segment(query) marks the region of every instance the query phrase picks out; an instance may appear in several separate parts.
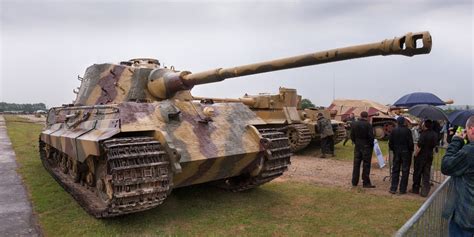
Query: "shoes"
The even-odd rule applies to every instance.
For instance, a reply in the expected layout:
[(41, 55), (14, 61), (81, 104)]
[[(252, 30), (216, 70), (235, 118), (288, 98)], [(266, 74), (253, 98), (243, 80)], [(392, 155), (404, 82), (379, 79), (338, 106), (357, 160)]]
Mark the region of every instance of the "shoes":
[(363, 188), (376, 188), (376, 186), (371, 184), (366, 184), (368, 185), (363, 185)]
[(419, 194), (419, 189), (410, 189), (409, 192), (415, 194)]
[(389, 190), (389, 193), (394, 194), (396, 194), (396, 191)]
[(408, 192), (404, 191), (400, 191), (399, 194), (402, 195), (406, 194)]
[(323, 154), (319, 157), (322, 158), (326, 158), (326, 156), (327, 155)]

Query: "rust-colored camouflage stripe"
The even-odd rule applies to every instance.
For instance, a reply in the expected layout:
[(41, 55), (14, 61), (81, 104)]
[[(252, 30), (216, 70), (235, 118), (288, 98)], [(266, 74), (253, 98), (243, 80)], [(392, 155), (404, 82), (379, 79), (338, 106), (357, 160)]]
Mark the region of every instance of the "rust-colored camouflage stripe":
[(117, 95), (117, 91), (116, 84), (119, 80), (122, 73), (125, 69), (127, 67), (118, 65), (112, 69), (108, 75), (100, 79), (98, 83), (102, 90), (101, 94), (97, 101), (96, 100), (96, 104), (106, 104), (113, 101)]

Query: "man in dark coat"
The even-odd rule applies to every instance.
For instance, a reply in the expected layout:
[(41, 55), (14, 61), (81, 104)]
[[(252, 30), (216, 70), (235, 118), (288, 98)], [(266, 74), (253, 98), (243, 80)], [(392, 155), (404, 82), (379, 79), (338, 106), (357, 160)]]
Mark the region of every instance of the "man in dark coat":
[[(419, 194), (424, 197), (428, 196), (430, 189), (430, 175), (431, 167), (433, 159), (433, 149), (437, 146), (438, 142), (438, 134), (432, 130), (432, 120), (426, 120), (423, 124), (423, 130), (420, 135), (417, 145), (417, 148), (415, 152), (414, 163), (413, 186), (411, 192), (417, 194)], [(420, 185), (422, 179), (423, 180), (421, 192), (420, 194)]]
[(354, 151), (354, 161), (352, 177), (352, 185), (357, 187), (359, 180), (361, 163), (363, 163), (362, 179), (364, 188), (375, 188), (375, 186), (371, 183), (369, 175), (370, 175), (372, 152), (374, 144), (374, 137), (372, 125), (368, 121), (368, 113), (364, 111), (360, 115), (359, 121), (352, 123), (351, 134), (351, 141), (355, 144)]
[(318, 125), (318, 130), (320, 134), (321, 140), (321, 151), (322, 153), (321, 158), (326, 158), (326, 154), (330, 154), (330, 155), (334, 156), (334, 133), (331, 122), (330, 120), (324, 117), (322, 113), (318, 113), (317, 117), (318, 121), (317, 123)]
[[(448, 147), (445, 155), (442, 160), (441, 171), (443, 174), (451, 176), (451, 180), (453, 188), (449, 190), (447, 202), (444, 210), (443, 211), (443, 216), (450, 219), (449, 228), (449, 236), (474, 236), (474, 116), (471, 116), (466, 123), (466, 133), (464, 136), (456, 135)], [(469, 143), (465, 144), (464, 139), (469, 139)]]
[[(405, 194), (407, 190), (408, 181), (412, 155), (414, 148), (413, 138), (410, 130), (405, 125), (405, 118), (400, 115), (397, 119), (398, 126), (392, 132), (389, 139), (389, 149), (394, 153), (391, 175), (392, 180), (391, 185), (389, 192), (395, 194), (399, 185), (400, 194)], [(401, 180), (399, 183), (400, 171), (400, 167), (402, 172)]]

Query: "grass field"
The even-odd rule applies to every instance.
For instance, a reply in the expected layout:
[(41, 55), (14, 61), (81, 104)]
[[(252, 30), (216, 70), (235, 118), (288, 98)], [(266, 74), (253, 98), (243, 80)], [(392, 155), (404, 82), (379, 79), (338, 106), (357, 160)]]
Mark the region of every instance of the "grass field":
[(282, 236), (320, 235), (341, 236), (390, 236), (422, 205), (420, 200), (406, 200), (401, 198), (369, 195), (359, 191), (320, 187), (304, 183), (286, 182), (272, 182), (254, 190), (241, 193), (231, 193), (206, 185), (199, 185), (175, 190), (162, 206), (146, 212), (105, 220), (98, 220), (88, 215), (53, 179), (43, 168), (38, 156), (37, 141), (42, 125), (27, 123), (14, 117), (6, 116), (8, 133), (14, 147), (20, 167), (19, 172), (22, 176), (26, 185), (41, 227), (46, 236), (129, 236), (176, 235), (180, 236), (199, 235), (225, 236), (234, 235), (267, 236), (271, 235)]

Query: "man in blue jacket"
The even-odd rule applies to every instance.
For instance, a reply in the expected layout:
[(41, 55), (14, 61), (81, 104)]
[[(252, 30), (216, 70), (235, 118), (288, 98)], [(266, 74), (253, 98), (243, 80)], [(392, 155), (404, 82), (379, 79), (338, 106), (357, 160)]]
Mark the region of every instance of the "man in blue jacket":
[[(441, 170), (443, 174), (451, 176), (451, 180), (453, 187), (448, 194), (448, 199), (443, 213), (443, 217), (450, 218), (449, 229), (449, 236), (474, 236), (474, 116), (471, 116), (466, 123), (466, 133), (453, 137), (452, 141), (448, 147), (446, 153), (442, 161)], [(466, 137), (468, 140), (467, 144), (465, 141)]]

